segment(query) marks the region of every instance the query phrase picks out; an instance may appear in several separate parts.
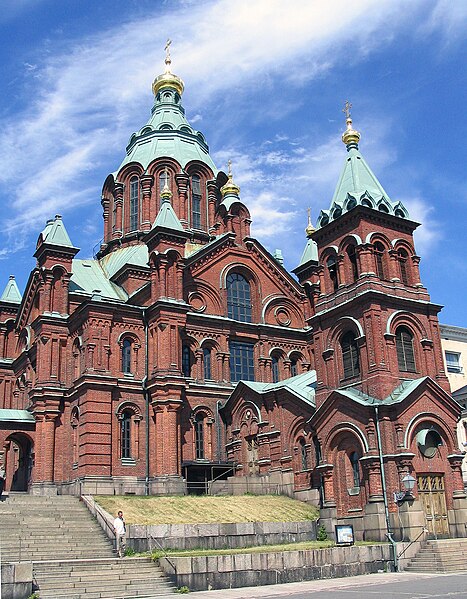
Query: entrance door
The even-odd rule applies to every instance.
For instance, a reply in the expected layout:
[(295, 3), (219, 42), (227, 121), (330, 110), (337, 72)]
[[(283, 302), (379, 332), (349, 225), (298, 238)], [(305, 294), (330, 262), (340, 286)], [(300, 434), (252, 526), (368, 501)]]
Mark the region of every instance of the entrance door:
[(255, 434), (251, 436), (246, 437), (247, 449), (248, 474), (253, 476), (259, 474), (258, 455), (258, 442)]
[(429, 535), (436, 538), (449, 536), (449, 525), (447, 515), (446, 500), (445, 496), (444, 479), (443, 475), (418, 475), (418, 487), (420, 500), (424, 511)]

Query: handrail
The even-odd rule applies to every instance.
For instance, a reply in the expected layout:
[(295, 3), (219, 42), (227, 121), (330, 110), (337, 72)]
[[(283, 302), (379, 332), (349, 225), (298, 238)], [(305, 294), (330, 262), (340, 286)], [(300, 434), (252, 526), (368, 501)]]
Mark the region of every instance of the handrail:
[(426, 527), (422, 526), (422, 530), (418, 536), (407, 545), (404, 549), (397, 557), (399, 559), (407, 550), (411, 545), (418, 541), (421, 535), (428, 532), (428, 529)]
[[(162, 552), (163, 553), (166, 560), (172, 567), (174, 571), (175, 575), (177, 575), (177, 570), (176, 566), (168, 556), (168, 554), (166, 550), (163, 546), (158, 540), (158, 539), (149, 533), (147, 533), (149, 539), (150, 539), (155, 542), (155, 543)], [(152, 549), (150, 544), (150, 550), (152, 553)]]

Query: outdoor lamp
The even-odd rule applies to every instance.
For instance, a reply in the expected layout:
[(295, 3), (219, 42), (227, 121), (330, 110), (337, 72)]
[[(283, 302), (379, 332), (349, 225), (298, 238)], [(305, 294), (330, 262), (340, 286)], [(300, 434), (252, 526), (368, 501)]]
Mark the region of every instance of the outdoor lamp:
[(402, 482), (406, 495), (407, 495), (411, 496), (415, 485), (416, 481), (415, 477), (409, 474), (407, 474), (402, 478)]

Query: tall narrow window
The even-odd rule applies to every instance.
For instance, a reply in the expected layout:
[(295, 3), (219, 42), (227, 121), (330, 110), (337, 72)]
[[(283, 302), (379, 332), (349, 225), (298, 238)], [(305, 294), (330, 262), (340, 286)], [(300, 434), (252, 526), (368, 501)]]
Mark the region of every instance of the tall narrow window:
[(195, 449), (196, 459), (204, 459), (205, 455), (204, 446), (204, 426), (205, 416), (201, 413), (197, 413), (195, 420)]
[(339, 283), (338, 279), (337, 264), (335, 258), (331, 256), (331, 257), (328, 258), (327, 263), (326, 262), (329, 275), (332, 285), (334, 291), (338, 290)]
[(342, 337), (341, 342), (342, 356), (343, 362), (344, 378), (349, 378), (354, 377), (360, 374), (359, 355), (357, 343), (355, 335), (350, 330)]
[(398, 252), (401, 280), (403, 284), (408, 285), (410, 284), (407, 267), (408, 255), (406, 251), (402, 249)]
[(231, 382), (237, 382), (241, 380), (253, 381), (255, 380), (254, 369), (254, 345), (249, 343), (231, 341), (229, 344), (230, 356), (230, 360)]
[(291, 358), (290, 367), (290, 373), (292, 377), (297, 376), (298, 372), (298, 362), (297, 358)]
[(203, 369), (204, 379), (208, 379), (206, 380), (212, 379), (211, 362), (211, 348), (207, 347), (203, 348)]
[(360, 486), (360, 481), (359, 460), (359, 456), (357, 452), (352, 452), (349, 457), (352, 469), (353, 485), (354, 488), (359, 488)]
[(279, 360), (278, 356), (274, 355), (272, 357), (272, 365), (271, 363), (272, 371), (272, 379), (274, 383), (276, 383), (280, 380), (279, 365)]
[(191, 180), (192, 188), (192, 227), (197, 229), (201, 229), (201, 192), (200, 177), (196, 175), (193, 175)]
[(378, 277), (382, 280), (386, 279), (385, 275), (384, 264), (384, 256), (385, 248), (381, 242), (375, 242), (374, 246), (374, 251), (376, 266), (376, 273)]
[(320, 441), (319, 443), (318, 437), (314, 436), (313, 438), (313, 442), (315, 454), (316, 465), (320, 464), (322, 459), (321, 448)]
[(306, 444), (304, 439), (300, 438), (299, 442), (300, 448), (301, 464), (302, 470), (307, 470), (308, 468), (308, 454)]
[(127, 410), (122, 413), (121, 419), (121, 458), (131, 458), (131, 421), (132, 413)]
[(358, 274), (357, 257), (355, 247), (354, 245), (349, 245), (347, 248), (347, 253), (349, 260), (351, 269), (352, 281), (356, 282), (358, 278)]
[(414, 351), (413, 340), (413, 336), (411, 332), (408, 328), (402, 326), (397, 328), (396, 333), (396, 347), (399, 370), (407, 372), (416, 372)]
[(138, 230), (139, 210), (139, 181), (137, 177), (133, 177), (130, 181), (130, 212), (129, 210), (130, 218), (130, 231)]
[(250, 286), (247, 280), (241, 275), (237, 273), (233, 273), (228, 275), (226, 283), (227, 285), (227, 297), (228, 317), (243, 322), (251, 322), (252, 315), (251, 294)]
[(113, 202), (112, 219), (112, 229), (114, 230), (116, 229), (117, 213), (117, 208), (115, 198)]
[(127, 338), (128, 339), (124, 339), (122, 346), (122, 373), (131, 373), (132, 371), (131, 359), (132, 349), (132, 344), (131, 340)]
[(188, 377), (192, 376), (191, 375), (191, 368), (192, 362), (191, 357), (191, 353), (190, 349), (188, 345), (183, 345), (182, 350), (182, 372), (183, 376)]

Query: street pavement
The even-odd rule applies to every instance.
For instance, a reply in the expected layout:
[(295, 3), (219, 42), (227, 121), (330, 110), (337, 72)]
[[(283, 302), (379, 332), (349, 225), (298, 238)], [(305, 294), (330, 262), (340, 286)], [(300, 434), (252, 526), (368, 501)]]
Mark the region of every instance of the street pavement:
[(467, 599), (467, 571), (462, 573), (448, 574), (396, 573), (383, 573), (335, 579), (316, 580), (303, 582), (234, 589), (193, 592), (188, 595), (194, 599), (324, 599), (394, 599), (432, 599), (446, 597), (453, 599)]

